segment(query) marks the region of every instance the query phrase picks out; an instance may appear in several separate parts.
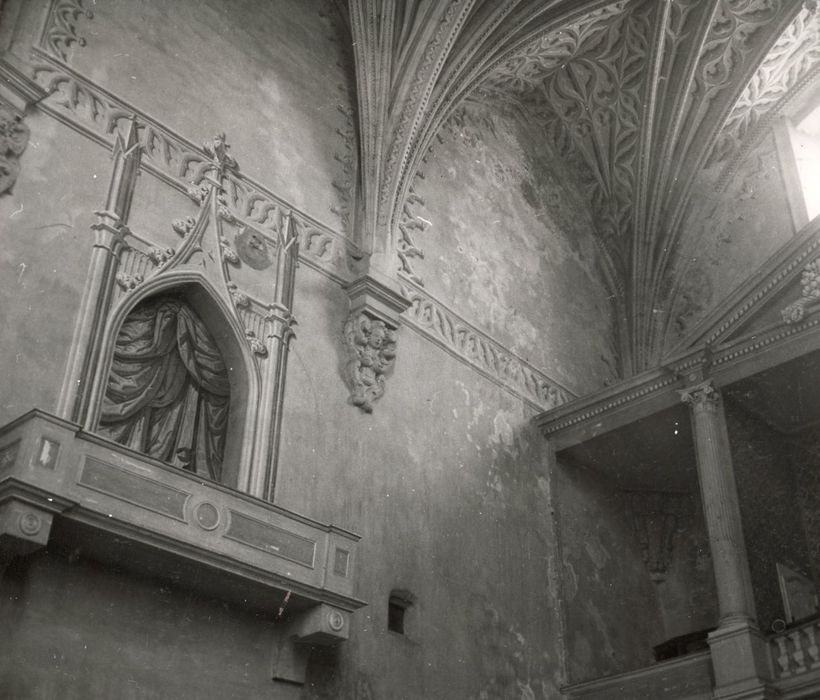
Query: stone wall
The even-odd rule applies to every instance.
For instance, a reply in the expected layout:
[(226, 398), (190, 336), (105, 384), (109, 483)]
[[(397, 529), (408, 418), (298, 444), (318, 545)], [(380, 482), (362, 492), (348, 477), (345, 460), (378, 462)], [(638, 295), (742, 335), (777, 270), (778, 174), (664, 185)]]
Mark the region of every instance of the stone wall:
[(653, 663), (652, 647), (665, 640), (661, 613), (632, 522), (628, 496), (613, 483), (589, 470), (559, 466), (555, 471), (556, 516), (561, 537), (562, 579), (566, 637), (567, 668), (570, 682), (576, 683), (643, 667)]
[(613, 335), (613, 312), (609, 294), (601, 280), (589, 206), (568, 181), (569, 174), (544, 144), (543, 136), (512, 116), (471, 104), (449, 119), (414, 183), (415, 201), (412, 221), (425, 227), (413, 240), (424, 251), (424, 259), (412, 259), (413, 268), (433, 295), (446, 301), (455, 311), (579, 395), (599, 389), (618, 372)]
[(769, 135), (745, 156), (731, 177), (718, 187), (714, 182), (715, 172), (704, 173), (696, 186), (698, 195), (685, 223), (685, 251), (680, 257), (679, 268), (684, 271), (673, 301), (669, 342), (683, 338), (694, 326), (749, 278), (749, 271), (760, 267), (795, 234), (787, 197), (782, 164), (777, 152), (773, 135)]
[(804, 430), (794, 437), (792, 449), (790, 454), (796, 481), (796, 499), (805, 532), (811, 571), (816, 583), (820, 583), (820, 432), (816, 427)]
[[(345, 361), (342, 329), (348, 308), (343, 279), (344, 252), (336, 256), (338, 240), (305, 252), (298, 270), (294, 312), (299, 324), (289, 359), (276, 504), (362, 534), (357, 594), (370, 605), (354, 614), (351, 641), (312, 658), (303, 697), (353, 699), (524, 696), (554, 698), (562, 681), (553, 501), (545, 442), (528, 424), (534, 409), (504, 387), (406, 326), (400, 332), (395, 372), (370, 416), (351, 405), (341, 372)], [(4, 343), (0, 344), (4, 402), (0, 406), (0, 424), (34, 407), (54, 413), (64, 376), (94, 235), (95, 212), (103, 207), (111, 172), (111, 145), (127, 111), (107, 122), (125, 103), (195, 144), (224, 129), (241, 171), (335, 231), (345, 233), (345, 178), (352, 141), (347, 129), (350, 75), (339, 44), (327, 41), (332, 21), (324, 2), (97, 2), (73, 18), (74, 40), (62, 39), (49, 54), (54, 61), (37, 76), (44, 88), (59, 74), (58, 92), (26, 117), (31, 139), (14, 192), (0, 196), (0, 220), (4, 221), (0, 297)], [(269, 681), (274, 646), (280, 641), (274, 622), (169, 585), (105, 569), (78, 553), (49, 550), (30, 561), (14, 563), (1, 583), (5, 635), (0, 691), (21, 697), (295, 697), (295, 688)], [(448, 212), (429, 280), (445, 301), (534, 364), (586, 390), (610, 376), (606, 295), (595, 281), (594, 251), (578, 232), (577, 241), (561, 229), (573, 218), (571, 210), (547, 224), (553, 235), (545, 250), (535, 244), (544, 223), (537, 218), (557, 179), (540, 182), (537, 194), (521, 181), (513, 202), (500, 202), (506, 226), (481, 244), (487, 280), (508, 277), (516, 281), (495, 300), (483, 292), (475, 308), (463, 282), (477, 271), (446, 232), (473, 204), (468, 196)], [(196, 213), (173, 169), (179, 141), (158, 129), (156, 149), (143, 159), (129, 224), (134, 233), (166, 246), (177, 240), (171, 221)], [(4, 8), (23, 8), (13, 50), (16, 61), (49, 63), (28, 55), (48, 3), (3, 3)], [(387, 600), (392, 589), (409, 590), (416, 599), (408, 612), (407, 634), (387, 631)], [(452, 176), (448, 191), (469, 194), (496, 176), (483, 170)], [(458, 230), (465, 246), (479, 253), (479, 221), (472, 218)], [(577, 307), (564, 326), (551, 318), (558, 305), (571, 297)], [(528, 292), (546, 270), (555, 269), (554, 281)], [(435, 280), (446, 265), (453, 283), (436, 287)], [(511, 141), (490, 146), (506, 160)], [(523, 269), (512, 265), (513, 258), (529, 261)]]
[(806, 537), (800, 510), (794, 506), (798, 501), (798, 493), (790, 458), (790, 444), (786, 437), (728, 401), (726, 407), (727, 424), (740, 503), (744, 534), (754, 590), (757, 615), (761, 630), (768, 631), (774, 619), (785, 617), (775, 564), (780, 562), (797, 571), (810, 575), (811, 569)]

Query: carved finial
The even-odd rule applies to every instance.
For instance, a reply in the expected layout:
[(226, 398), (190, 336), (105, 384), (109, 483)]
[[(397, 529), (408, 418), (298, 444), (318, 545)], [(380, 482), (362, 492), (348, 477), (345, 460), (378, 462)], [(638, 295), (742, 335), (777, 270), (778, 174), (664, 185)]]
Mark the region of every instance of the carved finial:
[(115, 216), (117, 221), (123, 226), (127, 223), (140, 166), (142, 148), (140, 143), (136, 115), (133, 115), (129, 121), (125, 138), (117, 131), (113, 152), (114, 167), (106, 202), (105, 211)]
[(224, 132), (220, 132), (214, 137), (212, 142), (207, 142), (203, 144), (203, 148), (209, 157), (211, 157), (220, 173), (226, 170), (238, 170), (239, 167), (236, 161), (228, 152), (230, 148), (226, 141), (226, 136)]
[(190, 235), (196, 225), (196, 220), (193, 216), (188, 216), (184, 219), (177, 219), (172, 222), (172, 228), (176, 233), (184, 238)]

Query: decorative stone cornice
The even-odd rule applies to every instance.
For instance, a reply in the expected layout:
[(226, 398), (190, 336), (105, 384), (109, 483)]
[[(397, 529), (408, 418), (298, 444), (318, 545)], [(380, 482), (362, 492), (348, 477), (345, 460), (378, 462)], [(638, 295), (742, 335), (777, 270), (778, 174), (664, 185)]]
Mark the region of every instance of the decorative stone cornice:
[(807, 307), (804, 318), (800, 322), (786, 323), (781, 321), (738, 337), (721, 345), (696, 348), (666, 360), (663, 366), (637, 375), (619, 384), (545, 412), (533, 418), (533, 424), (541, 430), (543, 435), (554, 442), (557, 449), (563, 449), (618, 426), (629, 423), (677, 404), (684, 398), (709, 400), (711, 394), (705, 385), (700, 395), (696, 390), (708, 375), (715, 389), (820, 348), (820, 305)]
[(785, 323), (790, 324), (799, 322), (804, 318), (806, 311), (806, 307), (817, 303), (820, 298), (820, 257), (806, 265), (802, 273), (801, 280), (801, 297), (787, 306), (781, 313)]
[(680, 345), (672, 351), (674, 355), (702, 344), (713, 346), (727, 342), (732, 336), (749, 324), (752, 319), (765, 308), (767, 303), (773, 299), (789, 285), (807, 264), (820, 254), (820, 220), (812, 223), (787, 244), (757, 272), (755, 276), (739, 288), (716, 309), (695, 326)]
[[(141, 168), (182, 192), (187, 194), (192, 182), (198, 183), (214, 166), (214, 155), (173, 131), (144, 112), (120, 99), (42, 51), (35, 49), (36, 63), (33, 70), (38, 90), (50, 96), (41, 103), (42, 110), (107, 148), (113, 147), (117, 132), (121, 133), (131, 116), (136, 115), (139, 122), (139, 140), (143, 148)], [(284, 219), (291, 215), (293, 228), (298, 237), (301, 261), (340, 283), (350, 278), (355, 260), (362, 258), (362, 252), (353, 242), (235, 169), (228, 168), (225, 184), (230, 209), (238, 218), (249, 221), (275, 238)], [(85, 109), (87, 104), (95, 104), (95, 110)]]

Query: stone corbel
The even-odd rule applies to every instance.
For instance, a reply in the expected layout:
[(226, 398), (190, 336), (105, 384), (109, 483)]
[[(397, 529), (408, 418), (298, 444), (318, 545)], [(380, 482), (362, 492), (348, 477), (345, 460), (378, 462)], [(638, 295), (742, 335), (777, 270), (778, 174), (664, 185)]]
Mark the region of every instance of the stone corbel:
[(683, 493), (636, 491), (629, 494), (633, 526), (636, 533), (647, 569), (653, 582), (660, 583), (664, 581), (673, 558), (676, 532), (681, 528), (689, 506), (689, 495)]
[(412, 305), (398, 290), (391, 280), (369, 273), (344, 286), (350, 301), (350, 312), (344, 328), (344, 338), (348, 357), (345, 370), (345, 378), (351, 393), (351, 403), (367, 413), (373, 412), (373, 405), (384, 393), (386, 379), (392, 370), (397, 350), (397, 332), (400, 324), (399, 315)]
[(348, 639), (350, 626), (349, 613), (326, 604), (321, 604), (302, 612), (286, 622), (286, 628), (283, 633), (283, 641), (278, 649), (273, 665), (272, 680), (298, 684), (305, 684), (306, 670), (309, 655), (315, 646), (333, 646)]
[(20, 157), (26, 148), (29, 140), (30, 132), (23, 120), (27, 108), (44, 98), (48, 94), (41, 87), (35, 84), (18, 69), (6, 60), (0, 60), (0, 195), (10, 192), (19, 174), (20, 168)]
[(58, 478), (57, 468), (65, 458), (66, 445), (72, 438), (75, 427), (69, 424), (47, 424), (35, 417), (32, 421), (34, 429), (26, 433), (13, 427), (0, 449), (0, 577), (6, 565), (15, 557), (25, 556), (45, 547), (49, 538), (54, 516), (72, 508), (73, 502), (68, 499), (54, 494), (51, 487)]

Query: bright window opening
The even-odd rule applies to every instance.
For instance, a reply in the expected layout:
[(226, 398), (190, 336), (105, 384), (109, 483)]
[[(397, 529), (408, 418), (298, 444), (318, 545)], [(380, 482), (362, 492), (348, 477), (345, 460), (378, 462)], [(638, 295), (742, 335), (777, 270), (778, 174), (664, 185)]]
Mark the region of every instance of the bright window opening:
[[(807, 115), (798, 120), (792, 121), (788, 123), (789, 138), (794, 167), (799, 193), (795, 199), (803, 200), (798, 203), (793, 201), (792, 206), (802, 210), (808, 222), (820, 215), (820, 104)], [(804, 218), (800, 214), (798, 221)]]
[(808, 219), (812, 220), (820, 214), (820, 105), (791, 128), (791, 138), (796, 167)]

